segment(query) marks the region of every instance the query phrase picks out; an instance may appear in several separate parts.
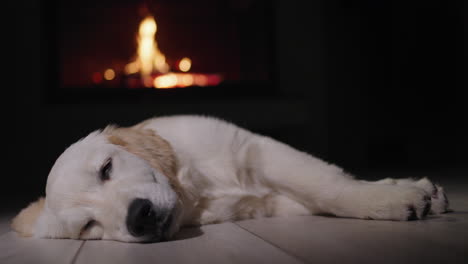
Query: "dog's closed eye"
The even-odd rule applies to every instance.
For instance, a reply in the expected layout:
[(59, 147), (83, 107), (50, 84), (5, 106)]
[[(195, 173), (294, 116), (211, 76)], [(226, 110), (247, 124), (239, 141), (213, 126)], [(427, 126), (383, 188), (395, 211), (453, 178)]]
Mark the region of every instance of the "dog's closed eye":
[(112, 159), (109, 158), (104, 164), (101, 168), (99, 172), (99, 176), (101, 181), (106, 181), (110, 179), (110, 175), (112, 168)]

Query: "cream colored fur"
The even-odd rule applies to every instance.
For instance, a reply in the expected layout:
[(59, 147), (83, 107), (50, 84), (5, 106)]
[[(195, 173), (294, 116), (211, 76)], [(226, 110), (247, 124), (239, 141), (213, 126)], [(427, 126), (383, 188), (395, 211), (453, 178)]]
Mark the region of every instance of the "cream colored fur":
[[(150, 119), (129, 128), (108, 127), (102, 131), (96, 131), (74, 144), (61, 155), (49, 174), (45, 200), (23, 210), (13, 221), (13, 226), (19, 233), (41, 237), (63, 237), (79, 239), (109, 239), (132, 242), (141, 242), (145, 240), (133, 237), (126, 231), (124, 224), (128, 205), (132, 199), (144, 197), (152, 201), (155, 207), (173, 209), (175, 215), (170, 230), (171, 235), (183, 226), (215, 223), (261, 217), (315, 214), (332, 214), (337, 216), (366, 219), (391, 220), (423, 219), (430, 209), (433, 214), (447, 212), (448, 202), (442, 188), (431, 183), (428, 179), (414, 180), (401, 180), (388, 179), (377, 182), (358, 181), (338, 167), (268, 137), (255, 134), (219, 119), (196, 116), (175, 116)], [(104, 183), (96, 180), (99, 168), (110, 156), (115, 162), (111, 179)], [(83, 231), (83, 227), (91, 218), (95, 222), (92, 227)]]
[(26, 208), (20, 211), (20, 212), (12, 221), (12, 226), (11, 224), (12, 229), (16, 231), (21, 235), (27, 237), (32, 236), (34, 232), (33, 231), (33, 227), (44, 207), (45, 199), (41, 197), (37, 201), (33, 202)]

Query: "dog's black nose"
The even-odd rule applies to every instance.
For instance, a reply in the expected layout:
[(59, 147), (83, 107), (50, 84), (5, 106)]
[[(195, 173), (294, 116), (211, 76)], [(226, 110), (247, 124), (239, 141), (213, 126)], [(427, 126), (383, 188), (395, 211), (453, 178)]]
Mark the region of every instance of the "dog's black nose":
[(136, 237), (138, 237), (149, 234), (153, 234), (157, 231), (158, 225), (158, 217), (153, 207), (153, 204), (147, 199), (136, 198), (132, 201), (129, 207), (127, 216), (126, 221), (127, 228), (130, 234)]

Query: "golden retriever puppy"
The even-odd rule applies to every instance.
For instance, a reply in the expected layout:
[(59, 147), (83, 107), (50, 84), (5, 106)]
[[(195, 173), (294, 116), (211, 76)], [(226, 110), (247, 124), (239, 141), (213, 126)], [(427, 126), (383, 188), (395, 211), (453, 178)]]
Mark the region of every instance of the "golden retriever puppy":
[(219, 119), (196, 116), (174, 116), (150, 119), (132, 127), (125, 128), (113, 126), (92, 133), (72, 145), (59, 157), (51, 170), (47, 180), (46, 195), (24, 209), (13, 219), (12, 228), (22, 235), (45, 238), (102, 239), (132, 242), (162, 241), (168, 239), (183, 226), (199, 225), (261, 217), (296, 215), (325, 214), (352, 218), (401, 221), (422, 219), (429, 213), (438, 214), (448, 211), (448, 201), (441, 186), (433, 185), (428, 179), (386, 179), (376, 182), (368, 182), (355, 179), (337, 167), (268, 137), (255, 134)]

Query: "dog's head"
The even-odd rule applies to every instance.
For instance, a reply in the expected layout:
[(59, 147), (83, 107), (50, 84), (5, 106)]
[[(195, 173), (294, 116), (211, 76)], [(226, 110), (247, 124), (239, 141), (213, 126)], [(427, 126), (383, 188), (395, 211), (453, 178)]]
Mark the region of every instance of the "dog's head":
[(71, 146), (57, 159), (48, 176), (45, 197), (23, 209), (13, 220), (12, 228), (24, 236), (31, 236), (49, 238), (106, 239), (133, 242), (158, 241), (167, 239), (178, 230), (181, 216), (181, 190), (175, 177), (176, 169), (176, 159), (170, 144), (152, 131), (133, 128), (118, 128), (110, 126), (103, 130), (94, 132)]

